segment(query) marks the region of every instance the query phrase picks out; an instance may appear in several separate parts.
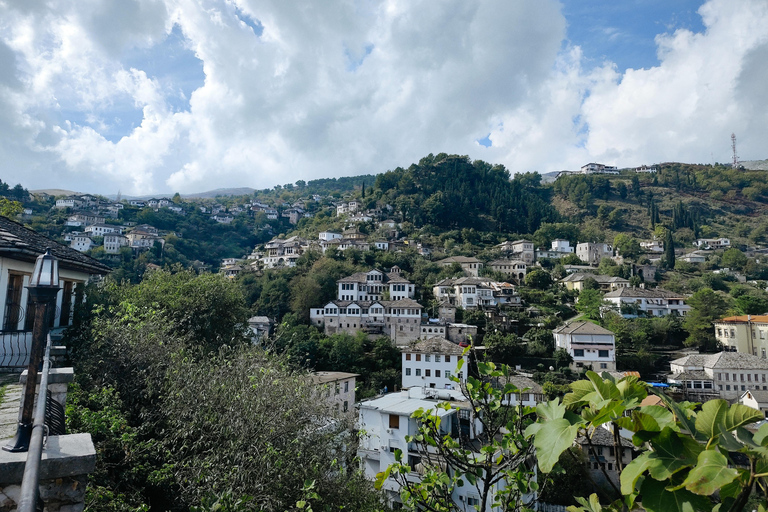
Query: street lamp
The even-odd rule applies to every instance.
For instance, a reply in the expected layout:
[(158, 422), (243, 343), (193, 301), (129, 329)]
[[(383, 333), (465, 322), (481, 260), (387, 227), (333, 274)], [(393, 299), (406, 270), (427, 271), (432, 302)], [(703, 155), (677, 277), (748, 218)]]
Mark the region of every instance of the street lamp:
[(59, 280), (58, 259), (50, 253), (50, 248), (37, 258), (34, 270), (27, 287), (31, 304), (34, 310), (34, 321), (32, 341), (21, 418), (18, 424), (16, 436), (2, 449), (12, 452), (28, 452), (33, 426), (33, 413), (37, 378), (47, 338), (49, 322), (49, 313), (57, 295), (60, 289)]

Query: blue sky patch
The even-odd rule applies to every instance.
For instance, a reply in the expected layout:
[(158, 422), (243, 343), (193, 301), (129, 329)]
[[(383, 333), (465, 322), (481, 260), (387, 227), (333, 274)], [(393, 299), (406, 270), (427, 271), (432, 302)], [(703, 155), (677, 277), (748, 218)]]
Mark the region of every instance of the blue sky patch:
[(490, 132), (489, 134), (484, 137), (485, 138), (477, 139), (476, 142), (482, 146), (486, 147), (490, 147), (492, 146), (492, 142), (489, 137), (490, 137)]

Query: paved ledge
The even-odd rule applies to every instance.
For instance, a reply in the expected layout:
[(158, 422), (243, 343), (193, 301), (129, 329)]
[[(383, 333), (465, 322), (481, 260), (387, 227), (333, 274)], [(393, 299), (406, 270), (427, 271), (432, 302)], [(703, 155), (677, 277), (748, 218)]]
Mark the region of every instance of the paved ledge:
[[(82, 433), (59, 436), (50, 436), (43, 451), (41, 462), (40, 481), (89, 474), (95, 469), (96, 453), (90, 434)], [(7, 484), (17, 484), (21, 482), (27, 453), (12, 453), (0, 449), (0, 485)], [(6, 445), (6, 440), (1, 443)]]
[[(48, 381), (49, 385), (54, 384), (67, 384), (74, 381), (74, 369), (71, 367), (66, 367), (64, 368), (51, 368), (49, 372), (49, 379)], [(21, 385), (25, 385), (27, 380), (27, 370), (24, 370), (21, 375), (19, 382)], [(39, 385), (41, 377), (40, 373), (37, 374), (37, 384)]]

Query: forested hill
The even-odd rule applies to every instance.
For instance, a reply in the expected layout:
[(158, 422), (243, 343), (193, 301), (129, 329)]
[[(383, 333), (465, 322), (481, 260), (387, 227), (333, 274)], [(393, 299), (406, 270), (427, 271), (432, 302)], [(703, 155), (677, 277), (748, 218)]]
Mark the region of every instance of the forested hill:
[(471, 162), (468, 157), (442, 153), (435, 156), (431, 154), (406, 169), (397, 168), (377, 176), (373, 192), (375, 197), (392, 205), (403, 215), (404, 219), (412, 222), (417, 226), (431, 225), (441, 229), (474, 228), (480, 231), (499, 231), (529, 233), (536, 231), (542, 222), (557, 222), (560, 216), (551, 204), (550, 189), (541, 185), (541, 177), (537, 174), (518, 174), (511, 180), (509, 171), (503, 165), (494, 165), (478, 160)]

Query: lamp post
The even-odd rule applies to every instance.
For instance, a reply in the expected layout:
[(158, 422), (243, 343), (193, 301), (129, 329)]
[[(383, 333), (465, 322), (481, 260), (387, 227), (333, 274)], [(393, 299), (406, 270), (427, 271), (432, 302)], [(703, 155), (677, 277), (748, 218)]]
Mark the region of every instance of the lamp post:
[(33, 417), (35, 394), (38, 374), (47, 338), (49, 323), (49, 313), (60, 288), (59, 282), (58, 259), (51, 254), (48, 248), (45, 253), (37, 258), (34, 270), (27, 287), (30, 299), (34, 309), (34, 321), (32, 341), (21, 418), (18, 424), (16, 436), (2, 449), (12, 452), (28, 452), (33, 426)]

